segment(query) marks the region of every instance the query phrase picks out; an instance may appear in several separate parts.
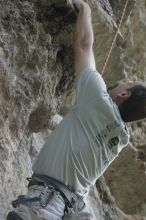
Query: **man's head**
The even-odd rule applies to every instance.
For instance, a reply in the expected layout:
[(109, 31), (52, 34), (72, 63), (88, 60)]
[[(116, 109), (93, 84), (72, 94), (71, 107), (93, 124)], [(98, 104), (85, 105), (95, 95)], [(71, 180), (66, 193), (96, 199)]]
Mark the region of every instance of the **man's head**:
[(114, 102), (117, 104), (122, 118), (125, 122), (129, 122), (139, 120), (146, 117), (146, 87), (141, 83), (131, 82), (133, 83), (121, 84), (109, 91), (109, 93)]

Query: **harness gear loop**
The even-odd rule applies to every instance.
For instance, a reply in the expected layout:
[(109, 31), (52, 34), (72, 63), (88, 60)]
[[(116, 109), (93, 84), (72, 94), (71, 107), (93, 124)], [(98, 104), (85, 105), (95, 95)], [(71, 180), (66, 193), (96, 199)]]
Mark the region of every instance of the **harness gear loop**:
[(121, 25), (125, 14), (128, 3), (129, 0), (126, 0), (125, 3), (121, 17), (119, 23), (116, 33), (112, 42), (111, 47), (107, 55), (103, 68), (101, 74), (102, 77), (104, 73), (108, 62), (111, 55), (111, 53), (112, 51), (117, 38)]

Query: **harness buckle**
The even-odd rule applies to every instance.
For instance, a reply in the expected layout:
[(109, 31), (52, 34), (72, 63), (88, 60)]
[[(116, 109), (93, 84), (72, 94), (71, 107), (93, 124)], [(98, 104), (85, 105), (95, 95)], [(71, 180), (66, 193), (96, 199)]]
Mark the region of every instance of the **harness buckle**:
[(64, 213), (67, 214), (71, 215), (71, 214), (75, 213), (76, 209), (76, 202), (77, 198), (76, 195), (73, 195), (71, 201), (72, 202), (66, 202), (65, 204), (65, 208)]
[(54, 188), (55, 187), (48, 185), (50, 186), (45, 187), (41, 192), (39, 198), (40, 196), (40, 201), (39, 202), (42, 207), (45, 208), (52, 199), (54, 195), (55, 193), (56, 195), (56, 192)]

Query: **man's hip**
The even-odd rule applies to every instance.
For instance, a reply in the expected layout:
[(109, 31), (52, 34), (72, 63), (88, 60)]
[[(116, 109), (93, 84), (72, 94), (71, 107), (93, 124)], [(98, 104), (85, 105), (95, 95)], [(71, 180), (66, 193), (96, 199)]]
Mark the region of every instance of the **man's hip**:
[[(76, 219), (77, 215), (81, 217), (78, 219), (90, 219), (86, 217), (91, 215), (88, 214), (79, 212), (84, 208), (84, 203), (80, 197), (79, 197), (68, 189), (68, 187), (61, 183), (47, 176), (39, 175), (33, 175), (32, 178), (29, 178), (28, 193), (24, 196), (19, 196), (16, 200), (12, 202), (13, 208), (14, 206), (14, 211), (9, 213), (8, 217), (7, 215), (7, 220), (47, 220)], [(81, 214), (76, 214), (77, 212)]]
[[(61, 220), (64, 215), (65, 204), (61, 196), (56, 192), (52, 192), (49, 188), (46, 192), (46, 189), (44, 186), (32, 185), (34, 186), (30, 186), (28, 192), (24, 197), (19, 199), (19, 197), (18, 196), (18, 201), (17, 205), (16, 202), (17, 200), (14, 201), (14, 207), (15, 205), (13, 212), (11, 213), (7, 216), (7, 220), (13, 220), (14, 218), (15, 213), (20, 217), (20, 220), (43, 220), (41, 219), (50, 220)], [(40, 203), (39, 199), (38, 201), (35, 199), (41, 197), (39, 196), (44, 196), (42, 201)], [(44, 192), (48, 193), (43, 195), (42, 195), (43, 191)], [(47, 200), (47, 204), (45, 203)], [(18, 220), (19, 220), (18, 216), (16, 219), (18, 218)], [(49, 197), (49, 201), (48, 199)]]

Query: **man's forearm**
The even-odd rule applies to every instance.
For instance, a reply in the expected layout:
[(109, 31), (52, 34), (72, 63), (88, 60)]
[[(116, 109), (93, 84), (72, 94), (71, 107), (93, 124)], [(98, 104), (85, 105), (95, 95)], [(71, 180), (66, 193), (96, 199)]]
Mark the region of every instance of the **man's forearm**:
[(94, 38), (92, 25), (91, 12), (89, 5), (82, 0), (72, 0), (73, 6), (74, 4), (79, 11), (77, 18), (77, 19), (74, 32), (74, 44), (73, 42), (74, 48), (74, 52), (75, 72), (78, 74), (82, 73), (80, 72), (87, 67), (91, 67), (92, 69), (96, 69), (95, 60), (93, 50), (93, 44)]
[(91, 10), (88, 4), (84, 2), (81, 0), (74, 0), (75, 4), (79, 11), (78, 18), (77, 16), (77, 21), (75, 26), (74, 37), (74, 43), (77, 44), (81, 44), (82, 47), (89, 47), (93, 45), (94, 38), (92, 24), (91, 14)]

